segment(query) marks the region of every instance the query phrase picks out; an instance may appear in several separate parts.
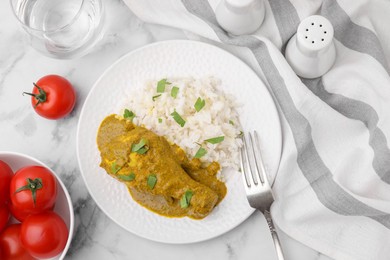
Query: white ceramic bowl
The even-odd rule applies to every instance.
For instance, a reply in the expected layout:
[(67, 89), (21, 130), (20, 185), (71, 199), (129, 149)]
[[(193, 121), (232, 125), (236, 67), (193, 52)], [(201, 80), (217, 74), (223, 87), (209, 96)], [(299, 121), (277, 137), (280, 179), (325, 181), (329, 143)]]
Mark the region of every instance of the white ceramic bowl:
[[(37, 165), (45, 167), (50, 170), (52, 174), (56, 177), (57, 181), (57, 199), (54, 210), (59, 216), (61, 216), (68, 228), (69, 234), (66, 246), (62, 253), (53, 259), (57, 260), (58, 259), (63, 260), (69, 248), (73, 236), (74, 226), (74, 215), (73, 206), (68, 191), (63, 183), (53, 170), (48, 167), (47, 165), (36, 159), (24, 154), (13, 152), (8, 152), (0, 151), (0, 159), (9, 165), (15, 173), (19, 169), (26, 166), (33, 165)], [(10, 220), (14, 222), (16, 220)]]

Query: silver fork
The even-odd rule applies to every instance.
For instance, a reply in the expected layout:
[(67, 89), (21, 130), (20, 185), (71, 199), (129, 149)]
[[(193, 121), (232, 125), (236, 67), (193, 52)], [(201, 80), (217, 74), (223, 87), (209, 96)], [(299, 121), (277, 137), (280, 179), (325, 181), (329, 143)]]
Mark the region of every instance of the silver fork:
[[(243, 172), (243, 177), (247, 198), (251, 207), (258, 209), (263, 213), (267, 221), (273, 240), (277, 255), (279, 260), (284, 260), (284, 258), (280, 243), (270, 212), (270, 208), (274, 200), (271, 187), (266, 174), (261, 156), (258, 134), (255, 130), (252, 138), (252, 133), (248, 133), (249, 138), (249, 142), (246, 141), (245, 135), (243, 135), (243, 145), (241, 149), (241, 168)], [(253, 141), (254, 138), (255, 144)]]

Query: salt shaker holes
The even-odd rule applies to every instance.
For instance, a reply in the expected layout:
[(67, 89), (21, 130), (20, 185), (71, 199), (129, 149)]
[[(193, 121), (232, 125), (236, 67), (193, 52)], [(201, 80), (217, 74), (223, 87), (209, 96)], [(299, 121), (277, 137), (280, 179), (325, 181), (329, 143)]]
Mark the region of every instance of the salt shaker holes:
[(336, 56), (336, 52), (333, 40), (334, 31), (332, 24), (324, 16), (315, 15), (303, 19), (297, 29), (297, 33), (292, 37), (287, 45), (285, 55), (288, 62), (296, 74), (304, 78), (316, 78), (326, 73), (334, 64)]

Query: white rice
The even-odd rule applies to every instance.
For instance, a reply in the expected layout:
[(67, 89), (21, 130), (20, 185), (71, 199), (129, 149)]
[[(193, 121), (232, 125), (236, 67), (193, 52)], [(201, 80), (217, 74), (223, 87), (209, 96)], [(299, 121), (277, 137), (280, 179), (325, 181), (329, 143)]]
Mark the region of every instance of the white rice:
[[(157, 93), (157, 81), (148, 82), (141, 92), (139, 88), (131, 92), (121, 107), (121, 115), (126, 108), (135, 113), (134, 123), (145, 127), (153, 131), (159, 135), (165, 136), (170, 142), (175, 143), (185, 150), (189, 158), (193, 158), (200, 146), (207, 150), (207, 154), (201, 157), (201, 161), (206, 164), (216, 160), (222, 167), (231, 167), (237, 170), (239, 169), (239, 149), (242, 145), (242, 141), (239, 137), (241, 130), (238, 115), (235, 109), (238, 105), (233, 97), (223, 93), (220, 81), (212, 77), (201, 78), (201, 79), (188, 78), (166, 79), (170, 84), (166, 86), (164, 93)], [(184, 127), (181, 127), (170, 114), (175, 111), (186, 121)], [(199, 97), (205, 100), (205, 106), (197, 113), (193, 105)], [(212, 144), (204, 141), (218, 136), (224, 136), (224, 140), (217, 144)], [(171, 97), (171, 90), (175, 85), (179, 90), (176, 98)], [(162, 94), (153, 101), (151, 97)]]

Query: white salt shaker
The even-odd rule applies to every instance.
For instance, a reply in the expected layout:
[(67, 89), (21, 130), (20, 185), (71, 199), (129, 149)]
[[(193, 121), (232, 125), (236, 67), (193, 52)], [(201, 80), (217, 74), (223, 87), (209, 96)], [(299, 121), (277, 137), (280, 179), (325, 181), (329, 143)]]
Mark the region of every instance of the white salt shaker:
[(221, 0), (218, 5), (215, 12), (217, 20), (221, 27), (232, 34), (237, 35), (250, 34), (254, 32), (259, 28), (262, 23), (264, 19), (265, 13), (265, 8), (263, 0)]
[(285, 55), (286, 59), (296, 74), (304, 78), (316, 78), (325, 74), (334, 64), (336, 57), (336, 51), (333, 39), (334, 31), (332, 24), (324, 16), (314, 15), (304, 19), (298, 27), (297, 32), (290, 40), (287, 46)]

